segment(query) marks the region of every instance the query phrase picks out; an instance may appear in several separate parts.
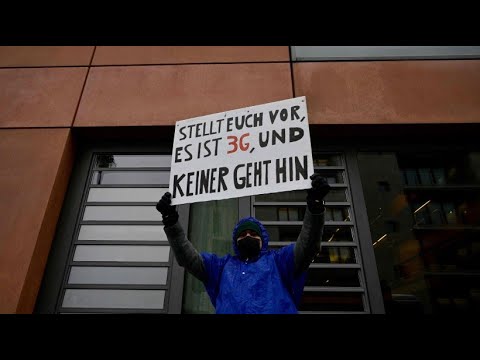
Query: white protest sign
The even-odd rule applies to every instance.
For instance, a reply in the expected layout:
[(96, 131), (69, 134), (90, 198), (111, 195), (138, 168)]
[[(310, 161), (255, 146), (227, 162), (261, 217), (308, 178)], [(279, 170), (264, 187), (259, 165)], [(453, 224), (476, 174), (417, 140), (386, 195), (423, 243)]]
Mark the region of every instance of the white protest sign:
[(169, 189), (173, 205), (223, 199), (310, 188), (311, 184), (309, 177), (314, 172), (305, 96), (291, 99), (208, 115), (176, 122), (173, 148)]

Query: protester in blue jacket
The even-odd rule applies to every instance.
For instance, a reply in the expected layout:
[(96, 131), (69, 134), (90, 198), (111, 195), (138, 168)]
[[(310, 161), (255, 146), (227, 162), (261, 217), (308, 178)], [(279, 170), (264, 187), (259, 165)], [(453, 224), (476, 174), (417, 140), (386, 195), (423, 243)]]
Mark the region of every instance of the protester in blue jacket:
[(157, 204), (157, 209), (162, 215), (164, 230), (178, 263), (197, 278), (202, 281), (218, 314), (289, 314), (296, 313), (302, 294), (307, 270), (315, 255), (319, 252), (324, 223), (324, 207), (323, 200), (330, 189), (326, 179), (317, 174), (311, 176), (312, 186), (307, 192), (307, 205), (302, 228), (296, 242), (276, 250), (268, 250), (269, 236), (264, 226), (252, 216), (240, 220), (233, 230), (232, 236), (234, 256), (229, 254), (222, 257), (206, 252), (199, 253), (187, 238), (183, 229), (178, 221), (178, 213), (175, 207), (171, 205), (171, 194), (167, 192)]

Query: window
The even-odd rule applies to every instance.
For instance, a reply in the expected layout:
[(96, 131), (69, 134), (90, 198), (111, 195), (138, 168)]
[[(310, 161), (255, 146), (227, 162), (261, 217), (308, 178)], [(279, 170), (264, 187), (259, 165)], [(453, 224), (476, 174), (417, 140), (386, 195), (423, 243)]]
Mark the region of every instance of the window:
[[(209, 252), (217, 254), (221, 256), (231, 253), (233, 256), (232, 231), (238, 221), (239, 215), (239, 199), (227, 199), (196, 203), (190, 204), (190, 210), (188, 234), (189, 239), (199, 252)], [(211, 314), (216, 313), (202, 282), (186, 272), (185, 277), (182, 313), (195, 314)]]
[(480, 58), (480, 46), (292, 46), (292, 57), (293, 61), (321, 61), (344, 60), (364, 60), (362, 59), (377, 60), (406, 59), (461, 59)]
[[(355, 220), (353, 216), (347, 169), (343, 153), (317, 154), (313, 156), (315, 171), (326, 177), (332, 189), (326, 197), (325, 224), (321, 251), (310, 266), (308, 273), (300, 309), (300, 313), (365, 313), (370, 312), (357, 236)], [(296, 191), (258, 195), (254, 197), (252, 212), (256, 218), (263, 222), (270, 236), (269, 248), (275, 249), (295, 242), (301, 229), (306, 205), (306, 191)]]
[[(364, 152), (357, 154), (375, 255), (387, 313), (443, 313), (480, 312), (480, 179), (480, 152), (447, 150), (443, 152)], [(378, 182), (389, 183), (390, 191), (378, 191)]]
[[(174, 273), (179, 271), (174, 265), (172, 253), (164, 232), (160, 214), (155, 209), (156, 203), (168, 189), (171, 155), (149, 154), (124, 154), (87, 151), (81, 157), (86, 165), (77, 167), (81, 173), (82, 180), (68, 191), (78, 195), (78, 203), (74, 206), (66, 202), (63, 211), (71, 224), (71, 231), (69, 237), (60, 221), (56, 241), (67, 249), (61, 271), (62, 277), (58, 292), (58, 300), (49, 302), (57, 304), (53, 312), (66, 313), (170, 313), (172, 306), (171, 296)], [(55, 261), (62, 262), (56, 249), (52, 248), (52, 253), (56, 256)], [(54, 281), (46, 275), (44, 281), (47, 285)], [(77, 180), (74, 174), (71, 179)], [(71, 210), (76, 207), (78, 211)]]

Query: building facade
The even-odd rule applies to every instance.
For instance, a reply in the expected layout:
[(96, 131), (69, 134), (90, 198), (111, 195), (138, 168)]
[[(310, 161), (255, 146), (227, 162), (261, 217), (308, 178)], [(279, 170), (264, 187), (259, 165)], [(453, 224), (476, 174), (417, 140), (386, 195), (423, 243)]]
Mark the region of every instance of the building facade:
[[(173, 257), (154, 206), (168, 187), (175, 121), (301, 96), (306, 97), (315, 170), (325, 176), (333, 188), (326, 200), (326, 223), (321, 252), (311, 264), (300, 308), (301, 313), (408, 314), (480, 313), (480, 148), (477, 137), (480, 132), (480, 47), (420, 47), (170, 46), (43, 46), (4, 46), (0, 48), (0, 230), (0, 313), (210, 313), (214, 312), (201, 283), (182, 270)], [(271, 237), (270, 247), (277, 248), (295, 241), (303, 219), (305, 191), (293, 191), (179, 206), (180, 217), (191, 241), (200, 250), (223, 254), (231, 251), (231, 229), (241, 217), (253, 215), (264, 223)]]

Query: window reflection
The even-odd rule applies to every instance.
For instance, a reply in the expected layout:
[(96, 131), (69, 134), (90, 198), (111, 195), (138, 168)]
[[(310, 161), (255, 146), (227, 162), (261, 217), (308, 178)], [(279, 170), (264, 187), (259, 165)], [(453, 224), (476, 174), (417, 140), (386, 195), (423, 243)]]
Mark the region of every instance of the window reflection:
[[(228, 254), (233, 254), (232, 241), (232, 231), (238, 220), (238, 198), (233, 199), (217, 200), (212, 201), (195, 203), (190, 206), (189, 226), (188, 237), (197, 249), (217, 254), (221, 256)], [(211, 303), (208, 295), (202, 282), (186, 271), (185, 276), (182, 313), (193, 314), (212, 314), (216, 312)]]
[(480, 312), (480, 245), (478, 241), (480, 229), (480, 152), (418, 153), (385, 153), (360, 153), (358, 157), (360, 172), (370, 226), (372, 240), (387, 313), (437, 313)]

